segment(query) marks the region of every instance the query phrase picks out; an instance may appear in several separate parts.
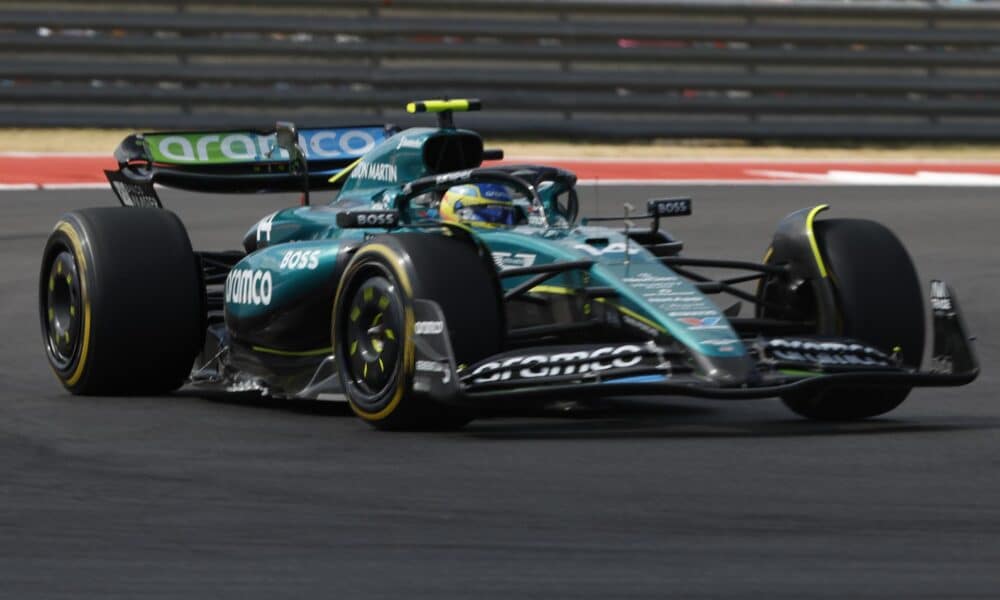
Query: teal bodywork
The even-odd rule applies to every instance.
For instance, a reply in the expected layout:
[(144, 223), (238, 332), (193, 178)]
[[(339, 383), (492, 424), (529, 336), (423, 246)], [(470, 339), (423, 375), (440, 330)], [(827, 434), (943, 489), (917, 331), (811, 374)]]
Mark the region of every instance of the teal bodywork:
[[(606, 228), (581, 226), (561, 229), (522, 226), (510, 230), (479, 232), (480, 237), (496, 256), (513, 258), (516, 266), (521, 266), (526, 259), (537, 265), (566, 261), (593, 260), (597, 263), (588, 273), (591, 281), (583, 282), (579, 272), (566, 273), (552, 278), (541, 287), (542, 291), (558, 292), (559, 287), (571, 290), (586, 286), (610, 287), (618, 291), (618, 297), (605, 302), (623, 314), (675, 339), (687, 347), (707, 356), (726, 357), (741, 357), (747, 353), (721, 311), (689, 282), (664, 265), (656, 257), (623, 234)], [(527, 277), (502, 279), (505, 290), (526, 281)], [(699, 323), (685, 322), (681, 319), (698, 319)]]
[[(321, 350), (329, 344), (329, 313), (337, 279), (352, 249), (371, 236), (387, 234), (386, 228), (338, 228), (337, 213), (359, 209), (394, 210), (407, 190), (407, 182), (438, 174), (425, 151), (429, 145), (466, 144), (464, 151), (482, 142), (474, 132), (456, 129), (412, 128), (386, 139), (360, 159), (349, 174), (343, 174), (343, 188), (330, 205), (287, 208), (266, 217), (249, 230), (245, 241), (249, 254), (236, 265), (227, 283), (225, 309), (227, 327), (233, 339), (269, 351), (294, 354)], [(610, 287), (618, 293), (613, 298), (594, 298), (633, 326), (648, 332), (651, 338), (673, 339), (699, 356), (744, 361), (747, 351), (721, 311), (691, 283), (664, 265), (658, 258), (618, 230), (559, 222), (556, 197), (567, 190), (565, 185), (548, 185), (536, 191), (547, 216), (545, 224), (522, 225), (507, 229), (471, 229), (492, 252), (500, 269), (568, 261), (592, 260), (596, 263), (588, 272), (572, 271), (552, 277), (536, 290), (541, 293), (568, 294), (585, 286)], [(527, 276), (502, 278), (506, 290), (525, 282)], [(260, 287), (266, 279), (271, 287), (265, 304), (261, 289), (244, 290), (247, 285)], [(392, 231), (429, 231), (407, 225), (405, 214), (401, 227)], [(296, 309), (305, 303), (315, 307), (311, 317)], [(480, 167), (481, 157), (463, 168)]]

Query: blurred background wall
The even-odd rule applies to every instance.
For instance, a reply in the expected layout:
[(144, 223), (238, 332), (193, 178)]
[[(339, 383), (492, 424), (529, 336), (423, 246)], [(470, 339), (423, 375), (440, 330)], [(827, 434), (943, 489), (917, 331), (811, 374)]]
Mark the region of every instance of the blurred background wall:
[(462, 116), (461, 123), (493, 135), (554, 138), (633, 139), (684, 137), (763, 139), (1000, 140), (1000, 3), (963, 1), (505, 0), (293, 0), (278, 2), (239, 0), (177, 0), (169, 2), (33, 1), (5, 0), (0, 8), (0, 127), (68, 126), (149, 128), (266, 127), (281, 118), (303, 125), (389, 122), (406, 125), (414, 121), (401, 110), (407, 100), (442, 97), (481, 97), (486, 112)]

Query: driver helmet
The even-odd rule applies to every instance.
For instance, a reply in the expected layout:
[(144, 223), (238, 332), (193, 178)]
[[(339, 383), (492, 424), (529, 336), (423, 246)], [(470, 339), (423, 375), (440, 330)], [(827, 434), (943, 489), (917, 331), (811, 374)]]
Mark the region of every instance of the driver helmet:
[(461, 223), (477, 227), (494, 228), (514, 225), (517, 220), (517, 209), (507, 188), (502, 184), (481, 183), (459, 185), (449, 189), (442, 198), (439, 208), (441, 221)]

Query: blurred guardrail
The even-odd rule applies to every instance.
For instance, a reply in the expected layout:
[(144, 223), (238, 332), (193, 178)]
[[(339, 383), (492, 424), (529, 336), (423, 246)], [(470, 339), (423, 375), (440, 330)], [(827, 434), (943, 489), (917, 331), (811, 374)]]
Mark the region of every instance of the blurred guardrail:
[(0, 5), (0, 126), (103, 126), (149, 128), (265, 126), (277, 119), (293, 119), (302, 125), (353, 122), (414, 122), (400, 110), (407, 100), (441, 96), (482, 98), (487, 111), (462, 117), (460, 123), (496, 135), (605, 138), (685, 137), (1000, 140), (1000, 5), (992, 2), (869, 2), (689, 0), (287, 0), (174, 0), (167, 2), (4, 0)]

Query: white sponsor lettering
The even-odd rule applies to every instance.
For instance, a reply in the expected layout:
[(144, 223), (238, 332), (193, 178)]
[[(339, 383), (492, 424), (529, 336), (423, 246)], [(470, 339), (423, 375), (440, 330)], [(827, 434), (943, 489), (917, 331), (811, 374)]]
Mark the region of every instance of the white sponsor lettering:
[(932, 310), (949, 312), (953, 310), (953, 304), (946, 284), (942, 281), (936, 280), (932, 280), (931, 285), (931, 304)]
[[(345, 154), (354, 155), (363, 155), (375, 147), (376, 141), (373, 136), (364, 131), (356, 130), (346, 132), (341, 136), (339, 144), (340, 151)], [(324, 155), (331, 156), (339, 156), (338, 152), (328, 152)], [(357, 144), (360, 140), (360, 145)]]
[[(209, 161), (211, 149), (217, 147), (220, 155), (231, 160), (252, 161), (262, 157), (284, 159), (288, 159), (289, 155), (285, 149), (276, 147), (276, 135), (251, 135), (240, 133), (226, 135), (208, 134), (195, 138), (179, 136), (168, 136), (158, 141), (157, 151), (167, 159), (179, 162)], [(337, 131), (319, 131), (310, 135), (298, 134), (298, 145), (307, 151), (311, 158), (332, 158), (362, 155), (375, 147), (376, 141), (372, 135), (366, 131), (354, 130), (338, 135)], [(191, 138), (196, 140), (192, 146)]]
[(282, 260), (278, 269), (307, 269), (311, 270), (316, 269), (318, 265), (320, 252), (319, 250), (303, 251), (296, 250), (294, 251), (286, 251), (283, 255)]
[(665, 199), (663, 200), (654, 200), (650, 201), (650, 206), (655, 214), (662, 216), (681, 215), (687, 215), (691, 214), (691, 199)]
[(260, 220), (257, 226), (256, 237), (256, 242), (269, 242), (271, 237), (272, 223), (277, 213), (273, 213)]
[[(321, 157), (337, 156), (341, 154), (340, 150), (335, 149), (331, 151), (326, 150), (321, 143), (325, 140), (332, 141), (336, 139), (336, 133), (331, 131), (323, 131), (312, 136), (308, 148), (313, 155)], [(299, 145), (304, 148), (306, 147), (301, 135), (299, 137)]]
[(593, 256), (601, 256), (607, 254), (623, 254), (627, 252), (630, 256), (641, 252), (641, 248), (636, 244), (627, 244), (623, 242), (614, 242), (602, 247), (598, 247), (587, 244), (578, 244), (574, 246), (575, 249), (583, 251)]
[(435, 182), (439, 184), (442, 183), (464, 179), (466, 179), (471, 174), (472, 170), (466, 170), (453, 172), (440, 175), (435, 178)]
[(536, 255), (528, 253), (515, 253), (499, 251), (494, 251), (492, 254), (494, 262), (498, 268), (502, 270), (511, 268), (528, 267), (533, 265), (537, 259)]
[(220, 140), (220, 136), (216, 135), (205, 135), (198, 139), (196, 143), (197, 157), (200, 160), (208, 160), (208, 145), (213, 142), (217, 142)]
[(719, 314), (718, 311), (712, 310), (694, 310), (690, 311), (673, 311), (668, 313), (668, 316), (673, 317), (695, 317), (714, 316)]
[(169, 136), (160, 140), (158, 150), (166, 159), (177, 161), (194, 161), (196, 156), (189, 140), (181, 136)]
[(382, 213), (358, 213), (356, 216), (356, 221), (359, 226), (382, 226), (387, 225), (391, 226), (395, 225), (397, 215), (392, 212), (384, 212)]
[(708, 340), (702, 340), (701, 343), (702, 346), (731, 346), (740, 342), (735, 338), (720, 338), (722, 339)]
[(473, 383), (487, 383), (507, 380), (512, 377), (521, 378), (537, 378), (561, 375), (579, 374), (632, 367), (642, 362), (641, 347), (634, 345), (600, 347), (591, 351), (582, 350), (557, 353), (507, 357), (501, 360), (487, 362), (476, 368), (471, 375), (484, 374), (473, 379)]
[(233, 269), (227, 277), (225, 291), (225, 299), (227, 303), (251, 305), (270, 305), (273, 286), (271, 272), (249, 269)]
[(223, 155), (230, 159), (239, 160), (254, 160), (256, 157), (256, 151), (253, 139), (246, 135), (242, 134), (235, 134), (224, 137), (220, 144), (220, 149)]
[(443, 323), (440, 321), (417, 321), (414, 326), (414, 330), (417, 335), (435, 335), (443, 332)]
[(361, 179), (390, 183), (396, 183), (398, 180), (397, 167), (387, 163), (369, 163), (363, 162), (358, 164), (354, 172), (354, 176)]
[(438, 373), (442, 374), (442, 383), (446, 384), (450, 382), (451, 378), (450, 369), (448, 365), (434, 361), (418, 360), (416, 363), (416, 371)]
[(122, 199), (124, 204), (139, 207), (159, 207), (160, 205), (155, 195), (148, 194), (141, 186), (120, 181), (111, 181), (112, 185), (117, 195)]
[(418, 149), (422, 148), (422, 141), (419, 139), (410, 138), (402, 136), (397, 144), (396, 150), (401, 149), (407, 148), (414, 149)]
[(848, 344), (837, 342), (814, 342), (810, 341), (774, 339), (767, 342), (767, 349), (775, 359), (824, 365), (888, 365), (889, 362), (884, 354), (876, 349), (858, 344)]

